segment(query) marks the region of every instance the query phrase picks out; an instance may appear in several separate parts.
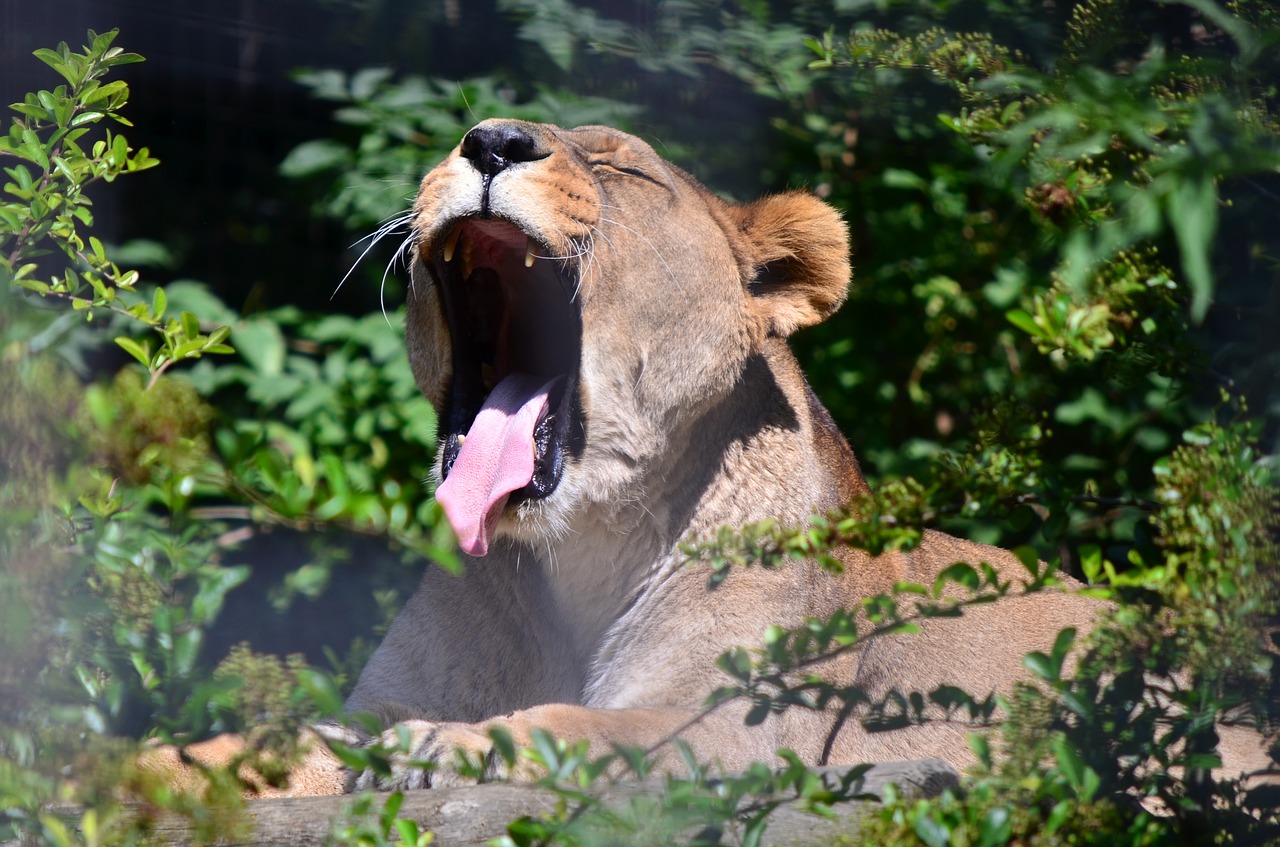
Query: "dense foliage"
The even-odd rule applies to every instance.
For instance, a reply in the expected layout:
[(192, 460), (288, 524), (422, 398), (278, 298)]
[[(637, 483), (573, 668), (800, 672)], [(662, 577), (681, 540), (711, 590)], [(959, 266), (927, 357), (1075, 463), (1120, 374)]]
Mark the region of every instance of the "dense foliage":
[[(778, 567), (842, 540), (874, 550), (915, 544), (922, 526), (937, 526), (1016, 549), (1035, 577), (1024, 587), (997, 584), (981, 569), (955, 568), (939, 583), (867, 599), (861, 632), (852, 613), (796, 630), (763, 632), (760, 649), (723, 656), (720, 701), (747, 697), (755, 720), (781, 708), (835, 708), (879, 728), (926, 718), (926, 702), (960, 719), (987, 722), (992, 706), (958, 691), (906, 693), (900, 702), (872, 704), (857, 690), (832, 686), (803, 672), (834, 652), (856, 650), (875, 638), (906, 637), (921, 616), (953, 613), (1008, 590), (1036, 590), (1039, 559), (1065, 568), (1118, 604), (1099, 634), (1069, 633), (1026, 665), (1040, 682), (1006, 704), (1008, 716), (989, 743), (978, 742), (979, 772), (960, 790), (934, 801), (889, 801), (867, 844), (1267, 844), (1280, 838), (1274, 789), (1214, 779), (1217, 721), (1242, 723), (1276, 735), (1280, 677), (1264, 631), (1275, 623), (1278, 593), (1275, 446), (1280, 445), (1280, 15), (1267, 3), (625, 3), (625, 10), (562, 0), (503, 0), (500, 7), (524, 45), (461, 84), (375, 69), (299, 73), (304, 88), (334, 107), (333, 133), (297, 146), (280, 164), (283, 176), (311, 192), (315, 214), (370, 238), (346, 285), (383, 286), (400, 258), (412, 186), (475, 120), (497, 114), (563, 123), (605, 122), (658, 134), (666, 152), (713, 185), (735, 193), (804, 184), (844, 210), (856, 236), (855, 287), (838, 317), (798, 340), (811, 379), (861, 456), (877, 492), (807, 526), (728, 528), (714, 539), (691, 539), (688, 554), (713, 579), (732, 579), (734, 567)], [(191, 816), (209, 834), (234, 822), (238, 786), (229, 774), (216, 777), (205, 799), (179, 796), (130, 764), (138, 739), (184, 741), (250, 727), (253, 744), (288, 764), (293, 725), (337, 709), (377, 627), (387, 622), (406, 584), (403, 562), (457, 567), (448, 530), (423, 484), (435, 448), (432, 410), (418, 397), (401, 350), (399, 310), (393, 283), (383, 313), (305, 313), (281, 298), (267, 308), (228, 307), (209, 286), (183, 279), (158, 286), (130, 264), (164, 271), (165, 248), (145, 241), (113, 247), (94, 236), (92, 196), (116, 179), (158, 165), (120, 131), (130, 88), (113, 71), (141, 59), (94, 32), (83, 49), (36, 50), (65, 82), (14, 105), (15, 117), (0, 140), (0, 840), (19, 837), (36, 843), (127, 842), (142, 836), (118, 801), (131, 795)], [(600, 811), (578, 789), (606, 769), (580, 749), (540, 737), (523, 755), (545, 768), (566, 801), (556, 817), (512, 822), (510, 843), (613, 843), (697, 831), (702, 843), (766, 838), (769, 809), (791, 798), (818, 810), (858, 793), (856, 779), (833, 792), (794, 760), (780, 774), (760, 767), (707, 792), (696, 761), (662, 796), (624, 810)], [(217, 632), (218, 615), (249, 580), (280, 610), (362, 569), (368, 626), (301, 658), (257, 655)], [(393, 801), (340, 825), (342, 840), (357, 844), (425, 843)], [(749, 150), (724, 142), (734, 117), (715, 104), (741, 99), (772, 128)], [(277, 543), (302, 551), (301, 562), (264, 586), (256, 577)], [(347, 751), (352, 760), (379, 767), (385, 750)], [(644, 774), (645, 751), (618, 752), (630, 770)], [(83, 803), (75, 821), (53, 813), (58, 800)], [(1070, 675), (1064, 656), (1084, 646)]]

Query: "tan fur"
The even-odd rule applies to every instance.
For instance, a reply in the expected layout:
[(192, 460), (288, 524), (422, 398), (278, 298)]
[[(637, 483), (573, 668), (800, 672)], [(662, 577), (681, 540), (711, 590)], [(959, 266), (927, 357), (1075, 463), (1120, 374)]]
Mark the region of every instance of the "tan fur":
[[(686, 723), (721, 679), (713, 659), (726, 648), (759, 644), (765, 627), (829, 614), (905, 579), (927, 581), (956, 560), (989, 561), (1011, 579), (1026, 572), (1008, 553), (931, 533), (913, 553), (876, 558), (845, 550), (846, 573), (836, 578), (804, 562), (776, 571), (753, 569), (733, 573), (716, 591), (707, 591), (705, 571), (685, 566), (675, 545), (719, 528), (770, 517), (793, 522), (842, 504), (866, 485), (850, 451), (807, 386), (783, 338), (830, 315), (843, 300), (850, 279), (847, 230), (834, 210), (807, 194), (791, 193), (736, 207), (720, 201), (637, 139), (603, 127), (572, 130), (519, 123), (546, 156), (499, 173), (491, 185), (492, 210), (566, 257), (581, 254), (582, 364), (586, 446), (552, 497), (508, 511), (493, 550), (458, 579), (432, 570), (368, 665), (347, 707), (413, 723), (420, 754), (447, 764), (452, 743), (484, 749), (483, 727), (494, 719), (523, 738), (533, 725), (607, 749), (608, 741), (649, 745)], [(1008, 687), (1026, 650), (1047, 648), (1062, 625), (1089, 626), (1094, 608), (1071, 595), (1055, 593), (981, 609), (957, 623), (936, 622), (918, 637), (886, 641), (829, 669), (880, 694), (892, 688), (927, 690), (946, 681), (981, 694)], [(684, 731), (696, 751), (730, 769), (771, 757), (782, 746), (816, 763), (834, 717), (793, 712), (749, 728), (732, 706)], [(420, 388), (440, 405), (452, 367), (438, 293), (420, 262), (409, 299), (409, 350)], [(424, 179), (416, 206), (422, 251), (433, 250), (457, 218), (477, 212), (482, 176), (457, 152)], [(963, 729), (924, 729), (872, 737), (853, 724), (841, 732), (832, 761), (936, 755), (963, 765), (969, 758)]]
[[(582, 319), (581, 400), (587, 438), (552, 495), (507, 509), (487, 557), (470, 560), (461, 579), (431, 567), (366, 668), (346, 708), (409, 724), (418, 757), (441, 764), (431, 784), (448, 784), (454, 746), (485, 751), (487, 726), (500, 725), (524, 742), (533, 726), (606, 752), (610, 742), (651, 745), (684, 725), (723, 679), (712, 663), (726, 648), (760, 645), (764, 628), (827, 615), (905, 580), (927, 583), (955, 561), (988, 562), (1016, 584), (1027, 572), (1008, 552), (928, 531), (918, 550), (874, 558), (854, 549), (841, 551), (845, 572), (835, 577), (808, 563), (735, 571), (718, 589), (708, 591), (705, 570), (685, 565), (677, 543), (765, 517), (798, 524), (815, 512), (839, 507), (866, 485), (851, 451), (809, 388), (784, 338), (829, 316), (843, 301), (850, 276), (846, 227), (833, 209), (805, 193), (789, 193), (741, 206), (726, 204), (634, 137), (601, 126), (576, 129), (508, 122), (535, 141), (537, 157), (502, 169), (489, 184), (490, 213), (515, 224), (582, 274), (576, 294)], [(828, 668), (835, 679), (862, 684), (872, 696), (955, 684), (977, 695), (1010, 690), (1028, 650), (1047, 650), (1062, 627), (1090, 628), (1098, 606), (1069, 592), (1050, 591), (970, 609), (962, 618), (928, 621), (920, 635), (880, 640)], [(439, 291), (427, 266), (457, 220), (479, 214), (484, 179), (474, 163), (457, 151), (424, 178), (415, 208), (419, 250), (408, 300), (408, 350), (421, 391), (440, 409), (447, 395), (454, 364)], [(817, 764), (836, 716), (792, 710), (749, 728), (733, 704), (686, 728), (682, 735), (700, 755), (732, 770), (788, 747)], [(831, 763), (938, 756), (962, 768), (970, 761), (965, 727), (938, 725), (871, 735), (852, 720), (839, 732)], [(422, 775), (401, 768), (384, 787), (422, 785)]]
[[(278, 788), (271, 787), (247, 764), (239, 765), (238, 775), (250, 794), (257, 797), (314, 796), (339, 794), (344, 792), (349, 779), (321, 740), (308, 730), (304, 730), (301, 761), (289, 773), (288, 787)], [(169, 745), (152, 747), (139, 757), (138, 764), (141, 769), (159, 775), (170, 787), (187, 792), (202, 792), (207, 786), (200, 769), (187, 766), (177, 748)], [(208, 740), (187, 746), (183, 753), (192, 760), (208, 767), (221, 768), (248, 757), (251, 753), (241, 736), (223, 733)]]

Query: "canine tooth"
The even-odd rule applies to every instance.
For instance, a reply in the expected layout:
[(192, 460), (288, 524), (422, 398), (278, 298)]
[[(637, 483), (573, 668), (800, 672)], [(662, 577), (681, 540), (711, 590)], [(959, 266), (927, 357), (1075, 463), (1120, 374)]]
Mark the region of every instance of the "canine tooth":
[(535, 243), (531, 237), (527, 241), (524, 264), (526, 268), (530, 268), (533, 266), (535, 259)]
[(465, 440), (465, 434), (459, 433), (456, 437), (456, 442), (459, 449), (463, 444)]
[(452, 261), (462, 230), (462, 224), (457, 224), (451, 231), (447, 237), (444, 245), (442, 253), (444, 261), (448, 263)]

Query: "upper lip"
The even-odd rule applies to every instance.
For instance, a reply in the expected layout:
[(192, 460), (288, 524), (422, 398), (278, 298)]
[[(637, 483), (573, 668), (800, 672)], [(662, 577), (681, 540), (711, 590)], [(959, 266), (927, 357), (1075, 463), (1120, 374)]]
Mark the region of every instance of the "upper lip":
[(578, 453), (584, 435), (578, 396), (578, 377), (581, 349), (581, 314), (575, 295), (579, 271), (576, 259), (555, 256), (547, 245), (508, 220), (493, 218), (463, 217), (442, 228), (426, 261), (438, 284), (445, 318), (451, 335), (452, 379), (440, 422), (443, 479), (447, 477), (457, 457), (461, 436), (466, 435), (492, 387), (515, 371), (551, 378), (562, 376), (535, 431), (535, 473), (529, 485), (512, 495), (509, 503), (549, 496), (559, 483), (567, 453)]

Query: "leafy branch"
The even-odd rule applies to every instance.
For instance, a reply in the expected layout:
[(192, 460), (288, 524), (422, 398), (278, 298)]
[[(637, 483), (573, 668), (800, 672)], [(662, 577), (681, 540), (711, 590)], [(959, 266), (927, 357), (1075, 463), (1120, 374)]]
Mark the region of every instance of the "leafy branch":
[[(92, 127), (106, 119), (125, 126), (131, 125), (121, 113), (130, 93), (123, 80), (102, 81), (116, 67), (143, 61), (143, 57), (111, 46), (119, 30), (102, 33), (88, 32), (89, 45), (79, 54), (62, 42), (55, 50), (39, 49), (33, 54), (60, 74), (68, 83), (29, 94), (10, 108), (19, 114), (0, 138), (0, 159), (19, 160), (3, 169), (9, 180), (2, 186), (6, 199), (0, 199), (0, 281), (70, 305), (89, 321), (102, 312), (134, 320), (161, 337), (157, 345), (122, 335), (114, 341), (149, 370), (152, 385), (171, 365), (208, 354), (231, 352), (229, 327), (219, 326), (204, 334), (196, 317), (187, 312), (166, 317), (167, 299), (163, 288), (156, 287), (148, 299), (138, 290), (140, 275), (136, 270), (125, 270), (109, 258), (102, 240), (83, 231), (93, 226), (92, 201), (86, 192), (90, 185), (154, 167), (158, 162), (145, 147), (135, 151), (123, 135), (105, 129), (101, 137), (90, 138)], [(42, 268), (41, 256), (59, 253), (67, 265), (60, 271)]]

